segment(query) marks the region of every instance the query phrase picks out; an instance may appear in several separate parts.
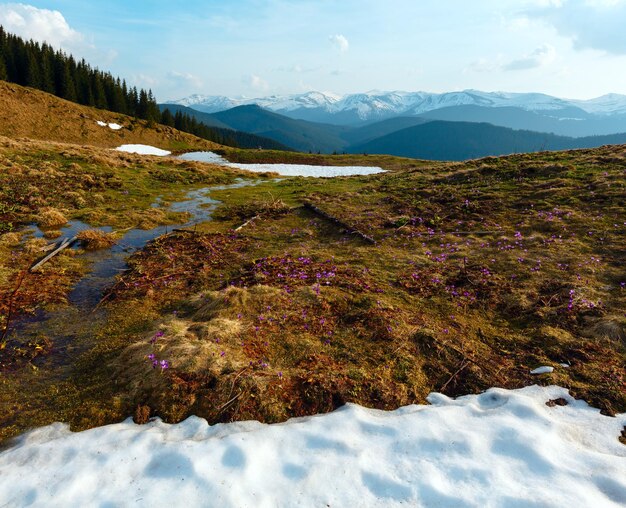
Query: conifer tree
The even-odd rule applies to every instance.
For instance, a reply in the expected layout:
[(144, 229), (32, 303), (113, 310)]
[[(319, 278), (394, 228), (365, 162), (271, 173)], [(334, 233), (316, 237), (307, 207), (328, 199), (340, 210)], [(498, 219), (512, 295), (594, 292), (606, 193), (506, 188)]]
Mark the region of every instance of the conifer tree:
[(5, 61), (0, 52), (0, 80), (7, 80), (7, 71)]
[(162, 113), (161, 118), (161, 123), (168, 126), (173, 127), (175, 126), (174, 116), (172, 114), (169, 109), (165, 109)]
[(25, 73), (24, 80), (24, 84), (29, 87), (41, 89), (42, 87), (42, 82), (40, 74), (40, 67), (33, 52), (26, 49), (26, 56), (27, 60), (24, 67)]

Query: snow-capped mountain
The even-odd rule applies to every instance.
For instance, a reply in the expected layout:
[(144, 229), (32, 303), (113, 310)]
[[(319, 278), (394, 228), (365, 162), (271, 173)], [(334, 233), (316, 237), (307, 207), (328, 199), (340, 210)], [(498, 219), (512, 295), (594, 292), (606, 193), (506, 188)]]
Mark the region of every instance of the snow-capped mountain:
[(329, 111), (333, 109), (334, 105), (342, 98), (334, 94), (313, 91), (302, 94), (287, 96), (272, 96), (261, 99), (253, 100), (259, 102), (248, 102), (257, 104), (262, 107), (276, 111), (291, 111), (303, 108), (321, 108)]
[(175, 104), (193, 108), (208, 113), (213, 113), (227, 110), (237, 106), (248, 105), (256, 105), (274, 111), (286, 112), (306, 108), (304, 109), (321, 108), (329, 112), (333, 104), (340, 100), (340, 96), (329, 93), (325, 93), (313, 91), (301, 94), (284, 96), (275, 95), (257, 98), (252, 98), (240, 96), (236, 97), (214, 96), (196, 94), (182, 99), (167, 101), (168, 104)]
[(564, 100), (539, 93), (523, 93), (484, 92), (473, 90), (438, 94), (422, 94), (421, 98), (414, 103), (406, 113), (419, 114), (447, 107), (466, 105), (470, 105), (486, 107), (515, 107), (529, 111), (549, 111), (563, 109), (572, 106)]
[(590, 114), (603, 115), (607, 115), (626, 114), (626, 95), (614, 94), (608, 94), (597, 98), (584, 101), (574, 100), (568, 101), (571, 103), (579, 107)]
[(588, 115), (607, 116), (626, 114), (626, 95), (612, 94), (589, 100), (573, 100), (563, 99), (539, 93), (521, 93), (485, 92), (474, 90), (465, 90), (456, 92), (440, 93), (391, 91), (393, 92), (374, 91), (339, 96), (325, 92), (309, 92), (301, 94), (280, 96), (276, 95), (257, 98), (193, 95), (182, 99), (167, 102), (186, 106), (209, 113), (226, 110), (238, 106), (255, 104), (272, 111), (296, 118), (342, 123), (377, 120), (404, 115), (416, 115), (452, 106), (512, 107), (549, 116), (569, 118), (582, 118)]

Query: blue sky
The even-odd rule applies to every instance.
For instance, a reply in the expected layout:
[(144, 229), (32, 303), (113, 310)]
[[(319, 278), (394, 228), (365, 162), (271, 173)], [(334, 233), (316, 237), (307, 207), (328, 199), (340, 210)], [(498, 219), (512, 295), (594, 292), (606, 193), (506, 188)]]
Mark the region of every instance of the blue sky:
[(626, 94), (626, 0), (202, 0), (108, 0), (104, 1), (66, 0), (8, 3), (0, 1), (0, 22), (10, 31), (40, 40), (45, 39), (137, 85), (152, 88), (160, 101), (193, 94), (261, 96), (319, 90), (340, 94), (379, 90), (397, 90), (442, 92), (472, 88), (488, 91), (541, 92), (568, 98), (589, 98), (612, 92)]

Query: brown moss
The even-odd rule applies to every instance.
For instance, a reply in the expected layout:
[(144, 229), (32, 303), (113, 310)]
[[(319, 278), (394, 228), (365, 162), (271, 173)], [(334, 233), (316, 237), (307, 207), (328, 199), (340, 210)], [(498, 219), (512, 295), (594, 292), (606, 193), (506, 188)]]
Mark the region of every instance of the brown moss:
[(88, 229), (80, 232), (75, 236), (87, 250), (96, 250), (109, 248), (116, 243), (116, 233), (109, 233), (96, 229)]
[(67, 217), (60, 211), (54, 208), (48, 208), (40, 212), (36, 218), (37, 224), (42, 228), (51, 228), (60, 226), (65, 225), (68, 221)]
[(20, 240), (20, 234), (13, 232), (9, 232), (11, 233), (5, 233), (1, 235), (0, 236), (0, 245), (9, 246), (14, 246), (19, 244)]

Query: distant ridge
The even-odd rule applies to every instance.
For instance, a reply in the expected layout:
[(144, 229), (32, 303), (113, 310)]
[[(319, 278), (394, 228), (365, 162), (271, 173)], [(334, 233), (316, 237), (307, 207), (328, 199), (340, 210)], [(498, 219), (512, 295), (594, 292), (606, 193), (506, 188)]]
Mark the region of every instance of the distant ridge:
[(432, 121), (426, 123), (403, 129), (362, 144), (349, 147), (349, 151), (353, 153), (385, 154), (431, 160), (453, 160), (457, 161), (491, 156), (582, 148), (592, 148), (612, 144), (626, 144), (626, 133), (604, 136), (595, 136), (583, 138), (573, 138), (522, 130), (515, 130), (483, 123)]

